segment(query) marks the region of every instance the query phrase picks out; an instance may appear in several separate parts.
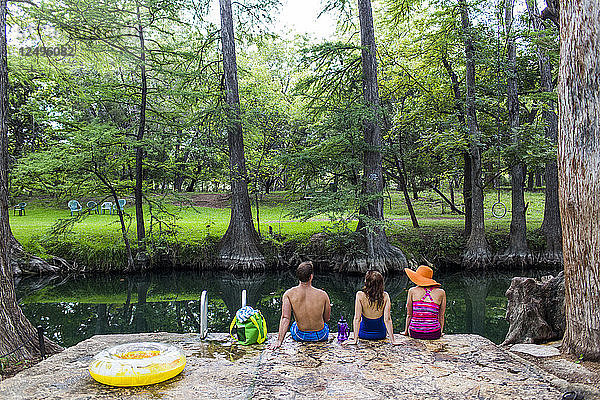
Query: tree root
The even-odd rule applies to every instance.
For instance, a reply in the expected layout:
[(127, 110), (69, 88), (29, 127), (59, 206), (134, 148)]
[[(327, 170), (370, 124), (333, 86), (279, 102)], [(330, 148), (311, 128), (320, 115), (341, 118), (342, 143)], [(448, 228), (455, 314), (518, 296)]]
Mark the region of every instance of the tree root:
[(264, 257), (260, 256), (259, 257), (253, 256), (236, 256), (232, 255), (226, 256), (221, 255), (219, 259), (219, 265), (230, 271), (264, 271), (266, 268), (266, 263)]
[(384, 249), (380, 249), (377, 253), (376, 257), (368, 257), (364, 255), (345, 256), (340, 264), (335, 267), (335, 270), (339, 272), (355, 273), (362, 274), (370, 270), (375, 270), (385, 274), (386, 273), (394, 271), (400, 271), (409, 266), (408, 263), (403, 253), (394, 246), (389, 245)]
[(483, 248), (476, 248), (474, 249), (467, 249), (462, 257), (461, 263), (466, 270), (484, 269), (490, 266), (492, 258), (490, 253), (487, 249)]
[(26, 275), (57, 274), (67, 272), (72, 270), (73, 266), (60, 257), (52, 256), (50, 260), (45, 260), (27, 253), (21, 250), (22, 251), (12, 251), (10, 257), (10, 262), (15, 276)]
[(522, 268), (535, 265), (537, 261), (537, 257), (533, 253), (529, 252), (512, 252), (511, 253), (509, 249), (506, 253), (496, 254), (493, 258), (493, 264), (497, 266), (505, 266), (511, 269), (518, 268)]
[(557, 267), (561, 267), (562, 268), (564, 264), (563, 255), (562, 251), (552, 251), (547, 250), (538, 255), (537, 262), (545, 265)]
[(242, 272), (249, 271), (264, 271), (266, 268), (266, 262), (264, 257), (260, 252), (257, 245), (250, 240), (226, 240), (221, 243), (219, 251), (219, 256), (217, 262), (220, 267), (232, 271), (238, 271)]

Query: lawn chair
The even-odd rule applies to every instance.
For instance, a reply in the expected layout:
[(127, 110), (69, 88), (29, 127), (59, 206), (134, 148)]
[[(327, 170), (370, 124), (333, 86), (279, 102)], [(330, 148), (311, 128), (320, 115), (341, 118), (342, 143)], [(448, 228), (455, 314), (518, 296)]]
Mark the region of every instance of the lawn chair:
[(15, 216), (17, 211), (19, 212), (19, 216), (24, 215), (25, 215), (25, 208), (27, 204), (27, 203), (22, 202), (14, 206), (14, 214)]
[(126, 203), (126, 200), (124, 199), (119, 199), (117, 203), (113, 205), (113, 209), (115, 212), (120, 214), (123, 210)]
[(88, 212), (90, 215), (93, 211), (95, 214), (99, 214), (98, 205), (96, 202), (92, 201), (88, 201), (86, 205), (86, 207), (88, 208)]
[(100, 213), (103, 214), (107, 209), (109, 212), (109, 214), (112, 214), (112, 210), (113, 204), (112, 202), (103, 202), (101, 206), (100, 207)]
[(69, 208), (70, 208), (71, 215), (72, 217), (74, 212), (80, 213), (78, 212), (82, 211), (82, 207), (80, 203), (76, 200), (70, 200), (68, 203)]

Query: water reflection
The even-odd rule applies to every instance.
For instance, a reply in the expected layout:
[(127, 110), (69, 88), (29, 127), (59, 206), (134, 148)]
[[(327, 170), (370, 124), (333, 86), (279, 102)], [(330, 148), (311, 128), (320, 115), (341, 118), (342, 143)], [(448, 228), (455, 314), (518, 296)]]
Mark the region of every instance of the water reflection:
[[(228, 330), (231, 319), (240, 306), (242, 289), (246, 289), (248, 304), (260, 309), (267, 319), (269, 332), (276, 332), (280, 314), (281, 298), (284, 291), (298, 282), (290, 272), (262, 274), (249, 276), (219, 273), (173, 272), (166, 274), (148, 274), (129, 276), (104, 275), (100, 276), (74, 276), (66, 278), (25, 278), (18, 283), (17, 292), (24, 312), (33, 323), (43, 325), (51, 338), (66, 347), (97, 334), (151, 332), (165, 331), (182, 333), (198, 331), (199, 311), (199, 300), (202, 290), (208, 290), (208, 310), (209, 330), (215, 332), (224, 332)], [(475, 275), (456, 274), (436, 276), (446, 290), (448, 301), (446, 319), (447, 333), (478, 333), (498, 343), (504, 339), (509, 326), (504, 318), (506, 303), (505, 292), (509, 286), (512, 275), (487, 273)], [(343, 315), (347, 319), (352, 318), (355, 292), (363, 286), (363, 277), (332, 274), (317, 274), (313, 284), (327, 291), (333, 303), (331, 327), (335, 332), (337, 320)], [(405, 306), (407, 291), (412, 285), (404, 274), (386, 277), (386, 289), (390, 294), (395, 332), (403, 330), (406, 313)]]

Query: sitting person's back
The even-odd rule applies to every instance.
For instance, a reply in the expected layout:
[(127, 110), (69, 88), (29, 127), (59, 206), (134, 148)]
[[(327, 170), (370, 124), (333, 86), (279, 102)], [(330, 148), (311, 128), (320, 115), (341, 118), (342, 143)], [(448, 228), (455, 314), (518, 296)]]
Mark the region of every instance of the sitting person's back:
[(405, 270), (410, 280), (414, 282), (417, 286), (409, 289), (407, 297), (407, 309), (406, 326), (404, 334), (417, 339), (439, 339), (443, 334), (444, 322), (446, 303), (446, 296), (445, 291), (441, 288), (439, 283), (432, 279), (433, 272), (432, 269), (426, 266), (419, 266), (416, 272), (407, 268)]
[(394, 337), (391, 315), (391, 301), (388, 293), (384, 291), (384, 282), (383, 277), (378, 271), (368, 271), (365, 276), (365, 285), (362, 290), (356, 293), (355, 304), (355, 313), (353, 321), (354, 333), (354, 339), (348, 342), (348, 344), (357, 344), (358, 338), (372, 340), (378, 340), (385, 339), (388, 334), (392, 344), (397, 344)]
[(329, 298), (325, 291), (315, 288), (310, 285), (304, 285), (301, 284), (288, 290), (284, 296), (288, 296), (291, 305), (295, 321), (299, 329), (305, 331), (317, 331), (323, 329), (325, 324), (324, 317), (324, 312), (329, 303)]
[(291, 321), (292, 311), (295, 320), (290, 328), (290, 332), (293, 339), (299, 341), (323, 341), (328, 339), (329, 331), (327, 323), (329, 321), (331, 310), (330, 300), (326, 292), (312, 286), (313, 272), (312, 262), (308, 261), (300, 264), (296, 270), (296, 274), (299, 280), (298, 286), (290, 289), (285, 292), (282, 299), (282, 310), (277, 341), (271, 345), (272, 350), (278, 348), (282, 343)]

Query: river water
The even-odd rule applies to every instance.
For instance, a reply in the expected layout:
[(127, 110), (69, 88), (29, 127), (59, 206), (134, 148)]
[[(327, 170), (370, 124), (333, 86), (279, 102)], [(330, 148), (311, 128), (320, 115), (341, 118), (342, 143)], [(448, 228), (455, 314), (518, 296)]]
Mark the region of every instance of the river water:
[[(279, 320), (282, 294), (288, 288), (298, 283), (291, 272), (277, 272), (265, 274), (237, 275), (222, 272), (206, 273), (184, 271), (138, 275), (108, 275), (26, 278), (16, 284), (17, 295), (24, 313), (34, 325), (42, 325), (50, 338), (64, 346), (71, 346), (96, 334), (152, 332), (164, 331), (181, 333), (198, 331), (199, 301), (202, 291), (207, 289), (209, 332), (228, 332), (230, 322), (241, 302), (241, 290), (247, 289), (247, 304), (261, 310), (267, 321), (269, 332), (276, 332)], [(476, 273), (436, 274), (435, 278), (447, 292), (446, 333), (477, 333), (501, 344), (509, 327), (504, 317), (507, 303), (505, 293), (513, 276), (543, 276), (549, 272), (522, 272), (516, 273)], [(352, 319), (355, 292), (362, 287), (364, 277), (316, 273), (313, 285), (327, 291), (333, 304), (330, 326), (336, 332), (338, 319), (343, 316), (348, 320)], [(391, 296), (394, 331), (398, 333), (404, 330), (406, 294), (412, 284), (403, 273), (386, 277), (386, 289)]]

